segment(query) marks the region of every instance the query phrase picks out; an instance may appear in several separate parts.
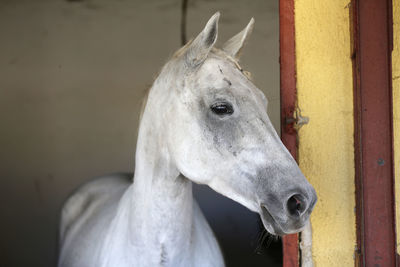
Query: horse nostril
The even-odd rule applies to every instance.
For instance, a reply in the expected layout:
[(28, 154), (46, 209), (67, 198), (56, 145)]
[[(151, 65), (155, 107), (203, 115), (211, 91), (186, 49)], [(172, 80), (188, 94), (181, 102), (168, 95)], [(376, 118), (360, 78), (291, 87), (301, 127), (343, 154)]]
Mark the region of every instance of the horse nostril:
[(295, 194), (288, 199), (287, 204), (287, 208), (290, 215), (295, 216), (300, 216), (305, 210), (306, 209), (305, 204), (303, 200), (304, 199), (301, 195), (297, 194)]

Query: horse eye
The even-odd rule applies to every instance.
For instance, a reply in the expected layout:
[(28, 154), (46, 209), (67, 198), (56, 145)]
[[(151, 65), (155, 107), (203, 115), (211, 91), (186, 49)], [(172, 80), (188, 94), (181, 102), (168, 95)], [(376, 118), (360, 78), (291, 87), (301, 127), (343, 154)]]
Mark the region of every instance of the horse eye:
[(222, 102), (224, 103), (216, 103), (212, 105), (211, 105), (210, 109), (211, 107), (212, 112), (218, 115), (231, 115), (234, 111), (232, 105), (228, 103)]

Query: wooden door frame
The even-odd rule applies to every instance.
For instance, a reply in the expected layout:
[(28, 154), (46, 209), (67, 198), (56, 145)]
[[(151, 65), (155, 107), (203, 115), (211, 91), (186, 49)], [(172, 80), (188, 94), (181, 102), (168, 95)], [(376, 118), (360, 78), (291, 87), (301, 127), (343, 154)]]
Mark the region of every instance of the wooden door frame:
[[(297, 162), (297, 133), (294, 120), (289, 119), (294, 117), (296, 106), (297, 93), (296, 86), (296, 66), (295, 43), (295, 32), (294, 9), (294, 0), (280, 0), (279, 5), (279, 17), (280, 55), (280, 90), (281, 94), (280, 98), (281, 104), (281, 137), (282, 141)], [(299, 267), (299, 257), (298, 234), (293, 234), (282, 237), (283, 251), (283, 267)]]
[[(393, 39), (392, 0), (352, 0), (350, 7), (353, 69), (354, 93), (354, 138), (356, 198), (356, 219), (357, 245), (355, 261), (355, 266), (400, 266), (396, 255), (395, 206), (393, 141), (392, 86), (391, 54), (393, 47)], [(281, 101), (281, 139), (293, 156), (297, 161), (297, 132), (295, 128), (293, 117), (295, 112), (297, 96), (296, 83), (295, 25), (294, 12), (294, 0), (280, 0), (279, 14), (280, 18), (280, 79)], [(299, 267), (299, 254), (298, 235), (288, 235), (283, 238), (283, 267)]]
[(380, 266), (395, 267), (399, 264), (396, 260), (395, 202), (394, 173), (392, 87), (392, 80), (391, 55), (393, 48), (393, 33), (392, 0), (353, 0), (351, 5), (352, 27), (351, 31), (353, 40), (352, 49), (354, 89), (354, 119), (356, 202), (357, 243), (356, 258), (356, 266)]

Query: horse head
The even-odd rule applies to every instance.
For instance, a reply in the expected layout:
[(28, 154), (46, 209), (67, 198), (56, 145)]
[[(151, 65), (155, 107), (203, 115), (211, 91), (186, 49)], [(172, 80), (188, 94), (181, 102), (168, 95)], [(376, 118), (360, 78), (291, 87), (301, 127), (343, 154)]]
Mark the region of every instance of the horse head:
[(307, 221), (317, 199), (315, 191), (303, 175), (295, 161), (282, 143), (267, 114), (268, 101), (262, 92), (254, 85), (249, 76), (240, 66), (238, 62), (240, 53), (253, 28), (254, 20), (252, 19), (245, 29), (230, 39), (219, 49), (214, 47), (218, 33), (219, 13), (215, 13), (210, 19), (200, 34), (177, 52), (163, 69), (156, 83), (163, 83), (168, 90), (167, 96), (158, 105), (165, 105), (163, 117), (168, 118), (165, 122), (164, 135), (167, 139), (168, 151), (179, 172), (192, 181), (201, 184), (206, 184), (216, 191), (240, 203), (249, 209), (260, 214), (265, 227), (271, 234), (282, 235), (300, 231)]

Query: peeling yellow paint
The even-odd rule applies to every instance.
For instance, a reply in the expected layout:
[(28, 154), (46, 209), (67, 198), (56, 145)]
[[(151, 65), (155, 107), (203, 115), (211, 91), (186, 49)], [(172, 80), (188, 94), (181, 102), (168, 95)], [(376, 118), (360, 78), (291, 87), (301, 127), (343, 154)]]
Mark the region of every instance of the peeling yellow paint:
[(392, 55), (392, 63), (393, 105), (394, 150), (395, 174), (395, 178), (396, 206), (396, 213), (397, 235), (397, 253), (400, 253), (400, 0), (393, 0), (393, 43), (394, 47)]
[(349, 7), (349, 0), (295, 0), (296, 47), (298, 102), (304, 116), (310, 117), (310, 122), (299, 131), (299, 163), (301, 168), (306, 176), (316, 189), (319, 199), (311, 219), (313, 230), (313, 259), (316, 266), (326, 267), (333, 266), (354, 266), (354, 251), (356, 243), (355, 212), (355, 202), (353, 122), (353, 84), (352, 65), (350, 52)]

